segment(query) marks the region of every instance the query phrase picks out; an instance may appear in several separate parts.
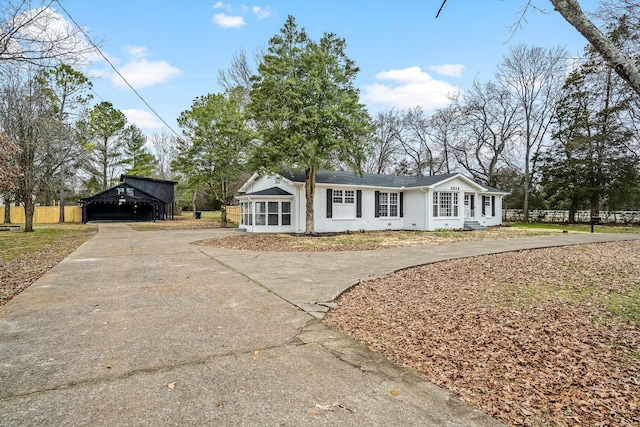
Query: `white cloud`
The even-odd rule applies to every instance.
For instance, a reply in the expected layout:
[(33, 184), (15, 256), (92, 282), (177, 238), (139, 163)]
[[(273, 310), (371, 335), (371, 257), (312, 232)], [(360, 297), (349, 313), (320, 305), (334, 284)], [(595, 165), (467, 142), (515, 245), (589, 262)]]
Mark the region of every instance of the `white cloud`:
[(254, 6), (252, 7), (252, 11), (258, 18), (259, 19), (263, 19), (268, 17), (271, 15), (271, 11), (267, 8), (262, 8), (259, 6)]
[(134, 124), (141, 129), (146, 128), (160, 128), (164, 127), (163, 123), (153, 114), (143, 110), (133, 109), (125, 109), (121, 111), (125, 114), (128, 122)]
[(130, 55), (137, 58), (144, 57), (147, 55), (147, 48), (145, 47), (133, 45), (127, 45), (129, 46), (125, 46), (125, 49), (128, 53)]
[(220, 1), (211, 6), (215, 9), (224, 9), (229, 11), (231, 10), (231, 6)]
[(376, 75), (377, 80), (389, 81), (391, 83), (376, 83), (364, 86), (362, 98), (365, 103), (386, 108), (394, 107), (404, 109), (421, 105), (426, 111), (448, 106), (451, 102), (448, 96), (459, 91), (457, 87), (445, 81), (433, 79), (432, 75), (415, 66), (402, 69), (395, 69), (381, 72)]
[(221, 13), (219, 14), (215, 14), (213, 18), (214, 23), (222, 27), (227, 28), (238, 28), (247, 24), (242, 16), (234, 16)]
[(445, 76), (456, 77), (460, 77), (465, 66), (461, 64), (444, 64), (440, 65), (429, 66), (428, 69), (434, 71), (439, 74)]
[[(127, 46), (126, 49), (131, 57), (130, 61), (118, 68), (121, 75), (135, 88), (140, 88), (147, 87), (162, 83), (175, 76), (180, 74), (180, 70), (165, 61), (150, 61), (146, 59), (147, 51), (146, 47), (136, 46)], [(118, 74), (114, 73), (111, 76), (112, 83), (120, 87), (126, 88), (127, 85)]]

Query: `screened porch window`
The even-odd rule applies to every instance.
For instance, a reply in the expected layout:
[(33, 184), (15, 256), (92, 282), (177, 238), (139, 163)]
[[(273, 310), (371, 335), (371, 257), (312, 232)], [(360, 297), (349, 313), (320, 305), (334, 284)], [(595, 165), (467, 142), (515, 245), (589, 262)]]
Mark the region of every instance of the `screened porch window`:
[(242, 225), (271, 226), (291, 226), (291, 202), (287, 201), (257, 201), (255, 202), (242, 202), (241, 205), (242, 212), (241, 216), (242, 220)]

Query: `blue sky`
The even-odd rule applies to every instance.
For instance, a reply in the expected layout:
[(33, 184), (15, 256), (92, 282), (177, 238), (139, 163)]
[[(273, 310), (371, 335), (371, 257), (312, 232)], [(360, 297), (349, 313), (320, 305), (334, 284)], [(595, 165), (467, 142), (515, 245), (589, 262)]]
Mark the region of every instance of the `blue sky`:
[[(395, 2), (372, 0), (263, 0), (249, 1), (187, 0), (183, 1), (115, 0), (108, 1), (66, 0), (61, 3), (75, 20), (96, 40), (101, 41), (102, 51), (143, 97), (172, 128), (179, 132), (176, 120), (181, 111), (188, 110), (194, 97), (220, 91), (217, 82), (217, 70), (228, 68), (233, 54), (243, 49), (250, 54), (258, 47), (267, 45), (269, 38), (278, 33), (289, 14), (316, 40), (325, 32), (332, 32), (347, 40), (347, 55), (353, 59), (361, 70), (356, 81), (362, 100), (372, 113), (394, 107), (402, 109), (420, 105), (429, 110), (447, 105), (447, 93), (468, 88), (475, 79), (486, 81), (492, 78), (497, 65), (510, 47), (521, 43), (547, 47), (564, 46), (571, 55), (579, 56), (587, 42), (554, 11), (548, 0), (533, 0), (533, 4), (549, 12), (545, 14), (529, 10), (520, 28), (512, 34), (510, 27), (518, 21), (524, 0), (448, 0), (439, 18), (434, 19), (442, 0), (399, 0)], [(84, 72), (93, 77), (96, 103), (102, 100), (111, 102), (147, 133), (161, 130), (164, 126), (108, 66), (105, 61), (97, 58)], [(584, 10), (595, 10), (595, 0), (582, 0)]]

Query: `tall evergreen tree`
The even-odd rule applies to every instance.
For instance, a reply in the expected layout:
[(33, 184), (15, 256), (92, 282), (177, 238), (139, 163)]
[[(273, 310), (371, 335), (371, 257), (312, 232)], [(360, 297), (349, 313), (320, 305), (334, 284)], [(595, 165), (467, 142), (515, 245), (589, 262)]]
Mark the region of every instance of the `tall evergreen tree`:
[(177, 121), (185, 137), (178, 140), (177, 157), (172, 163), (172, 167), (183, 175), (195, 201), (195, 196), (199, 189), (206, 186), (221, 205), (222, 216), (221, 221), (222, 228), (227, 226), (226, 207), (234, 197), (229, 184), (239, 179), (245, 163), (244, 157), (248, 145), (254, 134), (246, 125), (242, 109), (242, 92), (230, 90), (227, 95), (211, 94), (194, 99), (190, 110), (182, 112)]
[(146, 147), (147, 138), (143, 132), (135, 125), (129, 125), (125, 130), (123, 146), (123, 163), (125, 167), (125, 173), (131, 175), (147, 177), (153, 176), (155, 172), (155, 166), (156, 160)]
[(588, 205), (593, 215), (598, 215), (605, 202), (613, 209), (621, 207), (619, 195), (634, 191), (638, 174), (638, 156), (630, 149), (633, 133), (625, 125), (629, 104), (628, 94), (621, 81), (609, 67), (599, 61), (593, 51), (589, 51), (590, 60), (570, 75), (565, 84), (565, 95), (558, 106), (553, 147), (542, 158), (541, 183), (546, 194), (553, 203), (566, 205), (570, 212), (570, 221), (574, 220), (576, 210)]
[(90, 181), (93, 177), (99, 184), (102, 191), (110, 187), (111, 182), (123, 168), (124, 160), (122, 150), (125, 136), (126, 116), (119, 110), (115, 109), (110, 102), (104, 101), (95, 106), (90, 110), (88, 119), (81, 123), (82, 134), (84, 139), (84, 146), (86, 150), (85, 166), (90, 175)]
[(317, 170), (338, 162), (359, 173), (366, 149), (365, 139), (370, 133), (370, 119), (364, 106), (359, 103), (359, 93), (353, 84), (359, 70), (345, 52), (346, 42), (334, 34), (326, 33), (316, 42), (309, 38), (304, 28), (298, 28), (294, 18), (289, 16), (280, 33), (270, 39), (267, 51), (258, 67), (258, 75), (254, 77), (248, 107), (248, 112), (259, 133), (259, 140), (253, 150), (252, 163), (256, 169), (265, 172), (275, 172), (287, 168), (305, 170), (306, 218), (306, 235), (315, 233), (313, 208)]
[[(45, 170), (45, 174), (51, 178), (44, 189), (46, 197), (45, 202), (48, 206), (58, 190), (60, 211), (59, 222), (64, 223), (65, 185), (67, 177), (74, 174), (73, 167), (81, 155), (81, 150), (76, 139), (75, 127), (88, 102), (93, 96), (87, 92), (91, 89), (92, 84), (84, 74), (68, 65), (63, 64), (54, 68), (41, 70), (35, 79), (43, 88), (44, 93), (51, 105), (51, 142), (46, 146), (50, 154), (42, 166)], [(52, 179), (54, 174), (58, 174), (58, 179)]]

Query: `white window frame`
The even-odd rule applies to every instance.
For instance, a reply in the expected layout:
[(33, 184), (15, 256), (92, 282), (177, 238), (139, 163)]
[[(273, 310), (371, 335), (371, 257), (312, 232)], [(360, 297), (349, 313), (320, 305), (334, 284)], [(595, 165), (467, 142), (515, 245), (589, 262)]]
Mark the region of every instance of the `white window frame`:
[(459, 192), (451, 192), (443, 191), (441, 192), (434, 192), (433, 199), (433, 213), (434, 217), (449, 218), (459, 217)]
[(343, 202), (343, 191), (341, 190), (333, 190), (332, 193), (332, 202), (335, 204), (342, 204)]
[(354, 204), (355, 202), (355, 191), (353, 190), (346, 190), (345, 189), (344, 194), (343, 204)]
[(355, 204), (355, 190), (332, 190), (332, 203), (335, 204), (351, 205)]
[(379, 217), (384, 218), (399, 218), (399, 198), (400, 200), (399, 192), (379, 192), (378, 200), (379, 206)]
[[(243, 226), (273, 227), (290, 227), (292, 224), (292, 202), (289, 200), (264, 200), (260, 200), (241, 202), (241, 221)], [(258, 210), (264, 208), (264, 212)], [(282, 208), (286, 205), (286, 210)]]

